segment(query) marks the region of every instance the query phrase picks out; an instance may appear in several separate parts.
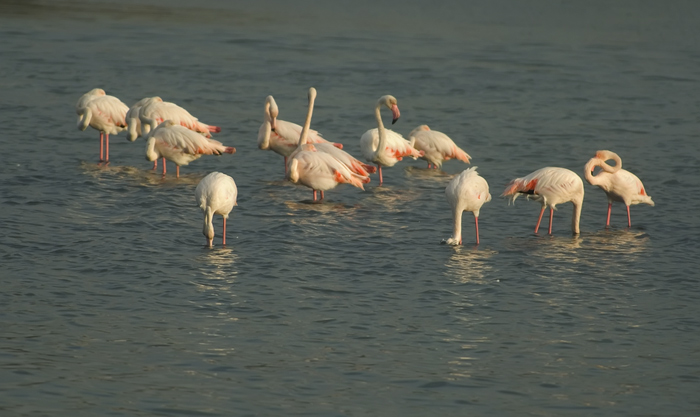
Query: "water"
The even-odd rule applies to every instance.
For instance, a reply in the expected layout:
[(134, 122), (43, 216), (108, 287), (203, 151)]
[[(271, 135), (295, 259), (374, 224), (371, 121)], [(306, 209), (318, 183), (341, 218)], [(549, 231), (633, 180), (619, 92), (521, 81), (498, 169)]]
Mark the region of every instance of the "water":
[[(695, 416), (700, 409), (699, 293), (698, 138), (700, 35), (696, 24), (700, 6), (691, 2), (484, 2), (275, 2), (147, 2), (68, 1), (0, 2), (0, 145), (1, 262), (0, 409), (3, 415), (142, 416), (315, 415), (319, 416), (560, 415)], [(423, 122), (450, 135), (471, 155), (495, 198), (480, 211), (481, 246), (474, 248), (472, 215), (464, 214), (464, 246), (453, 248), (438, 244), (451, 233), (451, 215), (443, 193), (448, 180), (468, 166), (449, 160), (440, 172), (426, 170), (424, 161), (404, 161), (385, 171), (385, 186), (369, 183), (365, 192), (346, 186), (327, 192), (324, 204), (308, 204), (312, 192), (283, 181), (282, 157), (255, 147), (266, 95), (274, 94), (284, 120), (303, 121), (309, 85), (319, 92), (312, 126), (359, 157), (360, 134), (374, 126), (373, 107), (379, 95), (396, 95), (403, 117), (393, 128), (404, 134)], [(97, 132), (76, 130), (74, 106), (80, 94), (98, 86), (130, 105), (142, 97), (157, 95), (182, 105), (205, 122), (223, 127), (219, 140), (238, 149), (237, 154), (203, 158), (182, 169), (180, 180), (150, 172), (142, 139), (130, 144), (123, 134), (112, 137), (110, 167), (97, 167)], [(554, 218), (554, 236), (532, 234), (539, 206), (521, 199), (511, 206), (499, 196), (508, 180), (549, 165), (567, 167), (582, 175), (583, 166), (597, 149), (612, 149), (644, 182), (657, 207), (633, 206), (630, 230), (621, 204), (613, 207), (612, 228), (605, 230), (606, 197), (598, 188), (587, 185), (579, 239), (571, 238), (571, 204), (561, 205)], [(213, 251), (206, 249), (193, 191), (200, 179), (215, 169), (235, 177), (240, 198), (229, 222), (228, 247), (220, 246), (220, 218)]]

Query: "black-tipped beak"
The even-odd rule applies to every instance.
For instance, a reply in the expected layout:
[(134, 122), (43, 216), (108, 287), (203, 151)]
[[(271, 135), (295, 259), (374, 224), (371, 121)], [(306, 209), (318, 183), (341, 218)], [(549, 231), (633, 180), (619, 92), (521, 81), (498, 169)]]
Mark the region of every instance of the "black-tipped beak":
[(392, 125), (396, 123), (397, 122), (399, 118), (394, 118), (392, 121)]

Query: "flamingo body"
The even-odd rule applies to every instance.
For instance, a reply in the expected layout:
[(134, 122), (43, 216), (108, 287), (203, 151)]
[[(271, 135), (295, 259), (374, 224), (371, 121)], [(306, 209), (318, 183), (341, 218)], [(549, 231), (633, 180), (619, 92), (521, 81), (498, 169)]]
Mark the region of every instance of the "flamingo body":
[[(608, 209), (606, 226), (610, 226), (610, 215), (612, 204), (615, 201), (624, 203), (627, 209), (628, 221), (628, 227), (631, 227), (631, 220), (629, 206), (642, 203), (654, 206), (652, 198), (647, 194), (643, 184), (637, 176), (630, 172), (622, 168), (622, 162), (620, 157), (616, 153), (606, 150), (601, 150), (597, 152), (595, 157), (589, 160), (584, 169), (585, 178), (591, 185), (595, 185), (599, 187), (606, 193), (608, 200)], [(605, 162), (611, 159), (616, 160), (616, 164), (613, 168)], [(603, 169), (596, 175), (592, 175), (596, 167), (600, 167)]]
[(450, 137), (443, 133), (438, 131), (432, 130), (426, 125), (421, 125), (414, 129), (408, 136), (408, 140), (414, 140), (414, 148), (425, 153), (420, 157), (428, 162), (428, 168), (432, 165), (436, 168), (440, 168), (445, 160), (456, 159), (468, 163), (470, 162), (470, 157), (465, 151), (458, 147)]
[(170, 102), (165, 102), (159, 97), (152, 97), (141, 107), (138, 114), (142, 127), (143, 134), (147, 134), (165, 120), (169, 120), (188, 129), (201, 134), (210, 139), (212, 132), (217, 133), (221, 131), (220, 127), (208, 125), (201, 122), (182, 107)]
[(465, 210), (473, 213), (475, 220), (476, 243), (479, 244), (478, 220), (480, 209), (484, 203), (491, 201), (491, 197), (487, 181), (476, 172), (477, 167), (473, 167), (463, 171), (462, 173), (451, 180), (445, 190), (446, 198), (452, 209), (453, 217), (453, 224), (454, 228), (452, 237), (443, 242), (452, 245), (461, 245), (462, 241), (461, 228), (462, 214)]
[(223, 245), (226, 245), (226, 222), (233, 207), (237, 205), (237, 187), (235, 181), (228, 175), (218, 172), (212, 172), (203, 178), (197, 186), (195, 192), (196, 201), (204, 214), (204, 219), (203, 234), (207, 239), (208, 247), (212, 248), (214, 235), (213, 219), (214, 213), (223, 216)]
[(166, 172), (165, 163), (165, 159), (174, 162), (177, 166), (177, 173), (179, 178), (179, 167), (186, 165), (204, 155), (220, 155), (224, 153), (234, 154), (237, 149), (225, 146), (221, 142), (207, 138), (172, 121), (166, 120), (150, 133), (148, 137), (146, 152), (146, 158), (150, 161), (154, 161), (159, 158), (163, 158), (163, 176)]
[(549, 234), (551, 234), (553, 213), (557, 204), (571, 201), (574, 206), (572, 221), (572, 231), (575, 235), (580, 233), (579, 224), (581, 211), (584, 195), (583, 183), (580, 177), (572, 171), (564, 168), (554, 167), (544, 167), (526, 176), (512, 180), (507, 186), (502, 196), (510, 196), (512, 203), (521, 194), (541, 203), (542, 207), (535, 231), (537, 233), (545, 209), (548, 205), (550, 209)]
[(413, 147), (413, 143), (406, 140), (399, 134), (390, 130), (385, 128), (381, 118), (380, 110), (383, 105), (391, 110), (393, 115), (392, 124), (396, 122), (400, 116), (396, 98), (390, 95), (386, 95), (381, 97), (377, 102), (375, 108), (375, 116), (378, 127), (367, 131), (363, 134), (360, 140), (361, 152), (366, 161), (376, 164), (380, 179), (380, 186), (383, 182), (382, 171), (382, 167), (392, 167), (404, 157), (411, 157), (414, 159), (423, 156), (424, 152), (418, 150)]
[[(100, 132), (100, 162), (109, 162), (109, 135), (118, 133), (126, 129), (127, 125), (126, 120), (126, 114), (129, 109), (126, 105), (117, 98), (113, 96), (107, 95), (103, 89), (96, 88), (81, 96), (76, 105), (76, 112), (79, 116), (77, 126), (80, 130), (84, 130), (89, 126)], [(103, 154), (105, 139), (106, 141), (106, 158)]]

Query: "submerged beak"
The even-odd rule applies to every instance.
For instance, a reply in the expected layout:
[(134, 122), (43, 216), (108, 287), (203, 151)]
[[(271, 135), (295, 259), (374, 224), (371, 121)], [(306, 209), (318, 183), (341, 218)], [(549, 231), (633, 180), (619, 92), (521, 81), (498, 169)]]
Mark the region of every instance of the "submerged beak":
[(393, 116), (392, 124), (395, 124), (396, 122), (400, 117), (400, 112), (397, 105), (393, 105), (391, 109)]

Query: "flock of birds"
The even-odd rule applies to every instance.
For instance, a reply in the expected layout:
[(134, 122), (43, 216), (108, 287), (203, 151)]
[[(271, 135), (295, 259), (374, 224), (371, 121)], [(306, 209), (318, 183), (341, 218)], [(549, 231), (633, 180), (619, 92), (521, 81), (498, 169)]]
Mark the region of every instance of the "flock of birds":
[[(392, 125), (401, 117), (396, 98), (390, 95), (382, 96), (375, 105), (377, 127), (364, 133), (360, 140), (361, 152), (367, 163), (360, 161), (342, 149), (342, 144), (329, 142), (310, 126), (317, 91), (312, 86), (308, 93), (308, 110), (304, 126), (278, 119), (279, 109), (272, 95), (266, 98), (264, 108), (265, 119), (258, 133), (258, 148), (276, 152), (284, 157), (286, 178), (293, 183), (300, 184), (312, 189), (314, 201), (324, 200), (324, 193), (340, 184), (349, 184), (364, 190), (363, 185), (370, 182), (370, 174), (378, 173), (379, 185), (383, 183), (382, 167), (392, 167), (405, 157), (426, 159), (429, 168), (438, 169), (445, 160), (454, 159), (469, 163), (471, 157), (446, 135), (422, 125), (413, 130), (407, 138), (383, 126), (380, 109), (386, 106), (392, 113)], [(237, 150), (211, 138), (211, 134), (220, 132), (221, 128), (202, 123), (183, 108), (173, 103), (165, 102), (159, 97), (143, 98), (130, 108), (117, 98), (106, 94), (103, 89), (94, 89), (80, 97), (76, 105), (79, 129), (84, 130), (89, 126), (100, 132), (100, 164), (109, 164), (109, 135), (127, 130), (130, 142), (142, 136), (147, 140), (146, 159), (154, 162), (153, 169), (157, 169), (157, 160), (162, 158), (162, 175), (166, 176), (166, 160), (175, 163), (178, 178), (180, 165), (186, 165), (204, 155), (234, 154)], [(553, 213), (557, 204), (573, 202), (572, 233), (580, 234), (579, 224), (584, 194), (583, 180), (573, 171), (558, 167), (545, 167), (509, 182), (503, 194), (514, 201), (520, 194), (539, 202), (542, 206), (535, 230), (537, 234), (546, 208), (550, 209), (548, 234), (552, 233)], [(623, 168), (621, 159), (615, 152), (600, 150), (585, 164), (584, 175), (588, 182), (601, 188), (608, 197), (607, 228), (610, 224), (611, 207), (614, 201), (623, 202), (627, 209), (628, 227), (631, 227), (630, 205), (642, 203), (655, 205), (638, 177)], [(445, 191), (453, 216), (453, 235), (442, 242), (451, 245), (462, 245), (462, 215), (464, 211), (472, 212), (475, 220), (476, 243), (479, 244), (478, 217), (482, 205), (491, 200), (487, 181), (477, 173), (476, 167), (470, 167), (450, 181)], [(204, 234), (210, 248), (214, 239), (213, 215), (223, 216), (223, 245), (226, 238), (226, 221), (237, 200), (237, 188), (234, 179), (223, 173), (213, 172), (202, 178), (195, 191), (196, 201), (204, 213)], [(609, 159), (615, 161), (614, 167), (608, 164)], [(596, 166), (601, 169), (595, 176)]]

